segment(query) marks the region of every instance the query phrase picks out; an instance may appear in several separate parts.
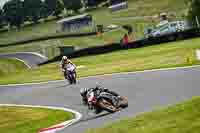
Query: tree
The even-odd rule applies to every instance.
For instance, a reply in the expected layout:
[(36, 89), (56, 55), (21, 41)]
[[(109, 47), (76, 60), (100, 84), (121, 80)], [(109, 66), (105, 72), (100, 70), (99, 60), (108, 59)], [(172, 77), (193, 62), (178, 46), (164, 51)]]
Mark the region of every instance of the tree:
[(64, 9), (64, 5), (58, 0), (56, 0), (56, 5), (55, 10), (53, 15), (57, 17), (58, 19), (59, 17), (59, 16), (62, 12)]
[(4, 18), (3, 11), (4, 10), (0, 9), (0, 28), (4, 27), (3, 26)]
[(188, 18), (192, 25), (198, 26), (197, 25), (197, 18), (200, 23), (200, 0), (190, 0), (189, 2), (189, 6), (190, 6), (188, 14)]
[(81, 0), (63, 0), (64, 5), (67, 10), (72, 10), (76, 12), (78, 12), (78, 10), (82, 8), (83, 5)]
[(89, 7), (93, 7), (97, 6), (102, 3), (103, 3), (103, 2), (108, 4), (111, 3), (111, 5), (113, 1), (115, 2), (116, 1), (122, 1), (122, 0), (82, 0), (84, 1), (86, 6)]
[(48, 7), (48, 11), (49, 15), (52, 15), (57, 17), (58, 19), (59, 17), (59, 16), (62, 12), (64, 10), (64, 6), (63, 5), (60, 1), (61, 0), (45, 0), (45, 4), (46, 3)]
[(48, 14), (51, 15), (52, 15), (55, 10), (56, 0), (46, 0), (44, 1), (48, 8)]
[(13, 0), (6, 2), (3, 7), (3, 12), (5, 16), (6, 21), (11, 25), (9, 26), (15, 26), (19, 29), (20, 29), (22, 22), (23, 24), (24, 17), (24, 13), (23, 2), (22, 2), (19, 0)]
[(24, 7), (26, 15), (26, 17), (29, 17), (27, 18), (35, 23), (39, 23), (38, 22), (41, 16), (40, 12), (41, 14), (41, 11), (42, 1), (40, 0), (24, 0)]
[(97, 4), (96, 0), (85, 0), (85, 2), (88, 7), (97, 6)]
[(49, 15), (48, 9), (48, 5), (44, 2), (41, 3), (40, 12), (40, 17), (46, 19)]
[(107, 0), (96, 0), (96, 3), (97, 5), (103, 2), (109, 1)]

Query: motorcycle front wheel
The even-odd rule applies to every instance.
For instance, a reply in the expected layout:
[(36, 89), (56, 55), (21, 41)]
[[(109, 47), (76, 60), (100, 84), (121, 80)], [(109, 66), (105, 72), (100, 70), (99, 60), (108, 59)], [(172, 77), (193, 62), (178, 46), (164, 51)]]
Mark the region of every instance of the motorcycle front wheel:
[(67, 76), (67, 78), (70, 84), (76, 84), (76, 73), (74, 72), (69, 72)]

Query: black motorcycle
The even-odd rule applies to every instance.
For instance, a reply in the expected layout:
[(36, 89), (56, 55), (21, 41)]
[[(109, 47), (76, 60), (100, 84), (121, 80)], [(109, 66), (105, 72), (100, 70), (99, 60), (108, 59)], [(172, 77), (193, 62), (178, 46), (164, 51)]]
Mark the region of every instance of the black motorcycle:
[(87, 96), (88, 101), (90, 101), (91, 102), (90, 107), (91, 105), (94, 110), (95, 108), (96, 113), (99, 113), (103, 111), (104, 110), (108, 112), (113, 113), (117, 111), (121, 108), (125, 108), (128, 107), (128, 101), (126, 97), (119, 96), (115, 96), (112, 94), (108, 92), (106, 92), (99, 90), (99, 92), (90, 92)]

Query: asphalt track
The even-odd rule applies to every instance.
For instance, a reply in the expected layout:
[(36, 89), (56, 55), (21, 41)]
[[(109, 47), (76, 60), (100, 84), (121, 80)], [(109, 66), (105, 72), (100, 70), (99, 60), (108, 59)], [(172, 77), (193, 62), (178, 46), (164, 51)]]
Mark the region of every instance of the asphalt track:
[(20, 53), (14, 53), (4, 54), (0, 54), (0, 58), (16, 58), (25, 62), (26, 64), (27, 65), (31, 68), (33, 68), (42, 63), (46, 62), (48, 59), (48, 58), (37, 53), (26, 52), (22, 52)]
[[(152, 71), (139, 73), (119, 74), (110, 75), (97, 77), (92, 77), (80, 79), (77, 85), (69, 85), (63, 81), (59, 81), (55, 83), (49, 83), (34, 85), (10, 86), (0, 87), (0, 104), (24, 104), (33, 105), (54, 106), (70, 108), (78, 111), (82, 113), (83, 117), (80, 122), (69, 127), (59, 132), (60, 133), (83, 133), (86, 129), (90, 128), (101, 127), (105, 125), (123, 118), (132, 117), (139, 113), (149, 111), (153, 109), (160, 108), (169, 105), (181, 102), (185, 100), (189, 99), (193, 96), (197, 96), (200, 95), (200, 67), (196, 67), (192, 68), (188, 68), (173, 70)], [(80, 100), (79, 91), (80, 87), (93, 87), (97, 82), (105, 87), (120, 93), (122, 95), (128, 97), (129, 103), (129, 107), (116, 113), (112, 114), (103, 113), (97, 116), (91, 113), (87, 114), (87, 108), (81, 105)]]

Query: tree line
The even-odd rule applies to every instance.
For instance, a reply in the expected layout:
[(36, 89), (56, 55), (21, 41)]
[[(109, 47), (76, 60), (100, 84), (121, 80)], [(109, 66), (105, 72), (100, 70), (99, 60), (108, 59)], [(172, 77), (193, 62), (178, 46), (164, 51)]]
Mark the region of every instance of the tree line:
[(1, 28), (5, 25), (9, 25), (9, 27), (15, 27), (19, 30), (24, 23), (24, 22), (28, 21), (34, 23), (34, 24), (38, 23), (40, 19), (45, 19), (49, 16), (54, 16), (58, 18), (63, 14), (63, 11), (70, 11), (79, 12), (79, 10), (83, 7), (97, 6), (100, 3), (107, 0), (8, 0), (0, 9), (0, 28)]

